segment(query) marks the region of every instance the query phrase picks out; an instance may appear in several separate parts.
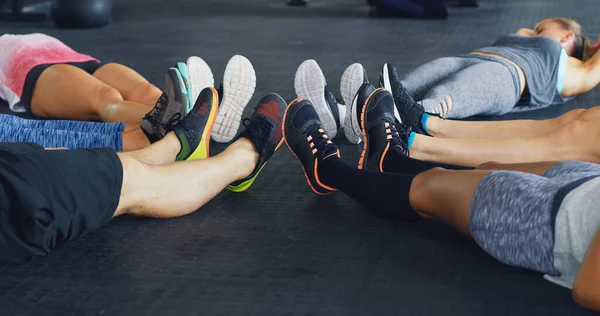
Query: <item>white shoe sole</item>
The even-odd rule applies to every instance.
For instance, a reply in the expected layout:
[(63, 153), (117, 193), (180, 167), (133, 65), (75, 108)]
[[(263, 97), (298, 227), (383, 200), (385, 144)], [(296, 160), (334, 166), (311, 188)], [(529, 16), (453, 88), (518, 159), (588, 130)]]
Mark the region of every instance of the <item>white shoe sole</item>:
[[(360, 64), (356, 63), (349, 66), (343, 73), (340, 84), (340, 91), (347, 108), (344, 124), (344, 132), (347, 139), (350, 143), (357, 144), (361, 143), (363, 138), (359, 127), (357, 127), (358, 123), (356, 111), (355, 97), (359, 89), (364, 82), (364, 67)], [(358, 128), (358, 134), (356, 128)]]
[(295, 76), (294, 85), (297, 96), (307, 99), (312, 103), (322, 123), (324, 128), (330, 139), (336, 138), (337, 132), (337, 124), (334, 116), (326, 102), (325, 95), (326, 80), (321, 70), (316, 61), (311, 59), (303, 62), (298, 68)]
[[(393, 92), (391, 84), (389, 80), (389, 74), (388, 65), (386, 62), (383, 66), (382, 72), (384, 85), (383, 89), (384, 88), (389, 91), (392, 95), (393, 97)], [(394, 105), (394, 114), (396, 118), (397, 118), (399, 122), (402, 122), (399, 113), (395, 104)]]
[(226, 67), (223, 80), (223, 94), (218, 113), (214, 126), (212, 137), (213, 140), (220, 143), (226, 143), (231, 141), (236, 135), (238, 131), (242, 117), (243, 112), (255, 92), (256, 84), (256, 73), (250, 61), (245, 57), (238, 55), (234, 55), (229, 61)]
[(190, 90), (192, 90), (187, 92), (191, 94), (192, 106), (193, 106), (202, 90), (208, 87), (214, 87), (214, 77), (212, 72), (210, 68), (206, 62), (202, 59), (196, 56), (192, 56), (187, 59), (187, 64), (189, 80)]

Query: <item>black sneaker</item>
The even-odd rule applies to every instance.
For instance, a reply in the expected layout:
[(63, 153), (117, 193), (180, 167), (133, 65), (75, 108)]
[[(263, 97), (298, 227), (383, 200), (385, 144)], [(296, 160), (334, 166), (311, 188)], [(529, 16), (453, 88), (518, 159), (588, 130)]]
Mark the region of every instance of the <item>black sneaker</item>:
[(176, 158), (176, 161), (205, 159), (210, 156), (209, 146), (211, 134), (218, 111), (218, 93), (214, 88), (208, 87), (201, 91), (193, 107), (184, 119), (174, 126), (173, 131), (178, 138), (181, 144), (181, 150)]
[(379, 88), (371, 93), (362, 113), (362, 126), (365, 137), (363, 150), (358, 168), (363, 169), (383, 172), (383, 161), (387, 153), (391, 150), (401, 150), (404, 154), (409, 155), (407, 142), (411, 132), (410, 128), (402, 124), (395, 118), (393, 113), (394, 105), (393, 98), (389, 91)]
[(286, 109), (283, 126), (283, 131), (285, 142), (289, 148), (301, 162), (306, 177), (309, 185), (314, 192), (320, 195), (326, 195), (336, 190), (327, 186), (322, 183), (319, 178), (318, 171), (319, 164), (326, 159), (333, 156), (340, 157), (340, 152), (334, 143), (329, 139), (314, 107), (309, 100), (298, 98), (291, 103)]
[(186, 87), (180, 72), (175, 68), (170, 68), (166, 74), (165, 85), (165, 89), (154, 107), (143, 119), (141, 124), (141, 128), (152, 144), (161, 139), (172, 130), (175, 125), (185, 116), (186, 106), (188, 100)]
[(358, 90), (355, 95), (347, 111), (352, 114), (345, 116), (347, 117), (344, 124), (344, 130), (346, 137), (351, 143), (358, 144), (363, 141), (364, 137), (362, 130), (362, 112), (365, 105), (368, 99), (371, 94), (375, 89), (375, 87), (369, 83), (363, 83)]
[(422, 126), (422, 117), (423, 113), (426, 113), (423, 107), (410, 96), (400, 81), (395, 67), (389, 63), (385, 63), (382, 68), (380, 79), (380, 86), (388, 90), (392, 93), (396, 109), (400, 117), (400, 121), (410, 127), (416, 132), (421, 134), (428, 135), (426, 131)]
[(251, 174), (245, 178), (230, 184), (227, 188), (232, 191), (237, 192), (241, 192), (247, 190), (253, 183), (267, 162), (283, 142), (282, 131), (282, 123), (285, 110), (287, 105), (284, 99), (276, 93), (270, 93), (263, 97), (253, 111), (249, 119), (244, 119), (243, 124), (245, 128), (238, 137), (246, 137), (253, 143), (259, 155), (259, 159), (255, 168)]

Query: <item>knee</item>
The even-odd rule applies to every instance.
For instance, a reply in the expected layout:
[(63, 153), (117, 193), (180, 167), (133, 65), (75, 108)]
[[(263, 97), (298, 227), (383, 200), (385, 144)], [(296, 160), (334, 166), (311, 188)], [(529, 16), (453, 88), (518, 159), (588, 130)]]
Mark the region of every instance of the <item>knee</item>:
[(579, 111), (580, 114), (578, 115), (576, 119), (581, 120), (595, 120), (600, 119), (600, 107), (593, 107), (595, 108), (573, 110), (574, 111)]
[(120, 200), (116, 211), (113, 217), (126, 214), (136, 215), (140, 210), (144, 200), (143, 191), (148, 189), (144, 187), (153, 177), (156, 172), (154, 167), (127, 154), (117, 153), (118, 156), (121, 162), (123, 171), (123, 179), (121, 189)]
[(556, 118), (558, 125), (561, 125), (569, 123), (575, 120), (579, 119), (586, 110), (582, 109), (576, 109), (574, 110), (568, 111), (568, 112)]
[(448, 171), (445, 169), (440, 167), (436, 167), (420, 173), (413, 179), (411, 186), (411, 192), (418, 194), (422, 193), (427, 190), (427, 188), (431, 182), (435, 180), (435, 179), (439, 174)]
[(575, 120), (559, 127), (551, 133), (550, 138), (554, 140), (560, 144), (575, 144), (579, 140), (586, 134), (585, 129), (585, 122), (577, 120)]
[(143, 82), (136, 84), (134, 88), (130, 91), (124, 93), (123, 97), (127, 100), (134, 101), (138, 100), (151, 99), (157, 99), (163, 93), (159, 88), (149, 82)]
[(431, 198), (433, 194), (431, 191), (435, 187), (434, 183), (437, 177), (441, 174), (449, 170), (439, 167), (435, 167), (419, 174), (413, 179), (410, 190), (409, 195), (410, 202), (413, 207), (414, 211), (421, 217), (429, 219), (433, 219), (432, 215), (424, 211), (419, 209), (415, 209), (414, 205), (426, 205)]
[(97, 95), (97, 103), (94, 109), (99, 119), (105, 118), (110, 116), (116, 109), (119, 103), (123, 101), (123, 98), (119, 91), (112, 87), (108, 86), (103, 86), (98, 90)]

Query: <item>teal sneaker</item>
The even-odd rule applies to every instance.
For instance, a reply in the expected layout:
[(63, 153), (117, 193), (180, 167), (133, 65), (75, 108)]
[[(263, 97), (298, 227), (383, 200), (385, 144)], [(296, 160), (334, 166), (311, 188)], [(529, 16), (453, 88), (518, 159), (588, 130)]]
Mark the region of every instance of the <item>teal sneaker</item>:
[(192, 93), (190, 93), (191, 89), (191, 85), (188, 67), (186, 63), (182, 62), (178, 62), (175, 66), (174, 68), (178, 70), (186, 90), (186, 94), (187, 102), (185, 106), (185, 114), (189, 113), (192, 109), (195, 103), (195, 100), (191, 99), (193, 98)]

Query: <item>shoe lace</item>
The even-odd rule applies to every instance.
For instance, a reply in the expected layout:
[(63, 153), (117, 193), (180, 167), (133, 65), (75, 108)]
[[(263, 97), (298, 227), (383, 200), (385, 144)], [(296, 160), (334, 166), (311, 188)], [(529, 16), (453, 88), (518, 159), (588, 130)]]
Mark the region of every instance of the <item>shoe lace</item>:
[(391, 147), (400, 149), (404, 154), (409, 155), (409, 151), (407, 142), (409, 138), (412, 131), (411, 127), (405, 124), (400, 123), (396, 120), (388, 119), (384, 119), (384, 123), (386, 128), (387, 139), (390, 143)]
[(254, 144), (256, 148), (258, 153), (262, 155), (266, 148), (270, 138), (272, 137), (272, 134), (276, 127), (273, 122), (263, 117), (259, 117), (255, 119), (246, 118), (242, 120), (242, 124), (245, 128), (245, 136), (248, 136)]
[(307, 139), (312, 150), (313, 155), (315, 155), (320, 151), (324, 153), (328, 151), (329, 148), (333, 149), (335, 146), (326, 133), (322, 127), (318, 125), (313, 125), (308, 128), (306, 132)]

